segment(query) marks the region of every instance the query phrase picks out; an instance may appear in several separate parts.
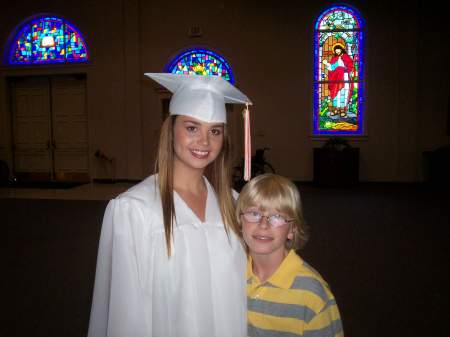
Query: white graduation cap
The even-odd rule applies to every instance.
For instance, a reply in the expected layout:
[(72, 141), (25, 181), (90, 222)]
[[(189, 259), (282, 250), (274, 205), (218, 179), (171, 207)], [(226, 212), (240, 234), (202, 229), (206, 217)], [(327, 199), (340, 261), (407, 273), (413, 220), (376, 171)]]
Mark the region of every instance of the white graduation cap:
[(187, 115), (209, 123), (215, 122), (226, 123), (226, 114), (225, 103), (244, 104), (252, 105), (248, 97), (227, 81), (221, 77), (217, 76), (189, 75), (183, 74), (161, 73), (145, 73), (145, 75), (151, 78), (169, 90), (173, 95), (170, 101), (169, 111), (171, 115)]
[(245, 104), (246, 106), (244, 117), (245, 123), (245, 159), (244, 178), (246, 181), (250, 179), (250, 160), (251, 156), (250, 121), (248, 106), (253, 104), (248, 97), (227, 81), (221, 77), (216, 76), (193, 75), (166, 73), (146, 73), (144, 74), (163, 86), (173, 93), (172, 97), (170, 101), (169, 110), (170, 115), (187, 115), (208, 123), (226, 123), (226, 112), (225, 103), (240, 104)]

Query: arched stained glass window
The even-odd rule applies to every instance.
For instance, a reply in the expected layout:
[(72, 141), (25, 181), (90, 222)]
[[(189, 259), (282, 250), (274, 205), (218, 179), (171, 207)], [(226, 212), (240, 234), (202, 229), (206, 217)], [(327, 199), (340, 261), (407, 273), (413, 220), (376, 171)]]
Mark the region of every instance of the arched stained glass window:
[(319, 17), (315, 26), (314, 48), (315, 52), (314, 73), (314, 135), (361, 135), (363, 131), (362, 98), (362, 68), (363, 62), (361, 45), (363, 40), (362, 21), (353, 9), (343, 6), (334, 6), (323, 12)]
[(88, 59), (87, 48), (84, 40), (79, 31), (72, 25), (65, 20), (61, 18), (53, 16), (44, 16), (27, 21), (20, 27), (14, 39), (10, 49), (9, 64), (43, 64), (54, 63), (77, 62), (86, 62)]
[(177, 56), (173, 60), (169, 65), (166, 70), (171, 73), (184, 74), (213, 75), (222, 77), (234, 85), (234, 77), (231, 68), (226, 60), (218, 54), (208, 49), (199, 49), (195, 48), (184, 52)]

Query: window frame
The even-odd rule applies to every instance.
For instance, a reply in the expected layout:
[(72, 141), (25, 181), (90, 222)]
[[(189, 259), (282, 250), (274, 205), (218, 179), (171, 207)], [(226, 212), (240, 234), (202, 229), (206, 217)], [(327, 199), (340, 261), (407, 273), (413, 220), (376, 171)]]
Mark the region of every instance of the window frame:
[[(60, 16), (53, 13), (42, 13), (27, 18), (18, 24), (11, 35), (9, 46), (4, 63), (9, 66), (18, 67), (25, 66), (54, 65), (63, 64), (61, 65), (76, 64), (87, 64), (90, 60), (90, 55), (85, 38), (78, 28), (68, 20)], [(64, 59), (44, 60), (36, 60), (36, 59), (32, 52), (30, 61), (14, 61), (14, 55), (17, 49), (17, 43), (23, 36), (29, 32), (34, 24), (39, 23), (46, 20), (51, 21), (49, 20), (61, 21), (64, 31)], [(75, 59), (67, 58), (67, 49), (70, 43), (67, 39), (67, 36), (75, 33), (80, 42), (84, 48), (86, 56), (83, 58)]]
[[(353, 7), (346, 5), (333, 5), (322, 10), (315, 20), (314, 29), (313, 47), (314, 51), (313, 74), (313, 102), (312, 135), (315, 137), (328, 136), (364, 136), (366, 133), (366, 123), (364, 111), (364, 39), (365, 32), (364, 29), (364, 22), (359, 12)], [(319, 92), (320, 86), (329, 83), (329, 80), (321, 80), (319, 77), (319, 59), (321, 60), (319, 40), (320, 36), (327, 32), (331, 33), (338, 32), (354, 32), (356, 40), (358, 44), (357, 60), (358, 72), (358, 79), (354, 81), (341, 81), (347, 83), (358, 83), (357, 94), (357, 107), (358, 111), (356, 123), (358, 129), (354, 131), (350, 130), (320, 129), (320, 106), (319, 102), (320, 96)], [(335, 10), (342, 10), (350, 14), (358, 26), (357, 28), (347, 29), (320, 29), (320, 24), (325, 17)]]

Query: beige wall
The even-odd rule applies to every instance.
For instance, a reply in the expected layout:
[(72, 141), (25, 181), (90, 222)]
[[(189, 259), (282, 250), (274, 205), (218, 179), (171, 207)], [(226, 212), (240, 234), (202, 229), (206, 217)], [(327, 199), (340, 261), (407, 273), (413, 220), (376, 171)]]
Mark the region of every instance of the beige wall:
[[(253, 147), (271, 147), (268, 157), (279, 173), (296, 180), (312, 180), (312, 148), (322, 146), (325, 140), (312, 136), (311, 126), (313, 62), (312, 31), (314, 20), (328, 2), (322, 1), (297, 1), (295, 5), (279, 1), (240, 1), (196, 2), (195, 8), (184, 1), (115, 0), (109, 1), (82, 0), (75, 3), (58, 1), (48, 2), (26, 0), (10, 4), (0, 12), (0, 50), (3, 54), (10, 32), (24, 19), (36, 13), (51, 12), (66, 18), (78, 27), (86, 39), (91, 57), (91, 64), (60, 67), (1, 67), (0, 73), (0, 157), (10, 160), (10, 137), (7, 77), (80, 72), (87, 74), (87, 96), (89, 120), (91, 173), (95, 179), (108, 175), (99, 165), (93, 155), (98, 148), (117, 160), (117, 178), (141, 179), (151, 172), (158, 132), (161, 122), (161, 103), (154, 84), (143, 76), (143, 72), (159, 72), (181, 49), (193, 46), (206, 46), (222, 54), (230, 63), (235, 73), (236, 83), (253, 101)], [(419, 181), (423, 179), (422, 152), (450, 143), (445, 131), (449, 83), (447, 29), (444, 25), (443, 12), (417, 3), (402, 5), (398, 2), (382, 0), (369, 4), (365, 1), (352, 2), (365, 18), (365, 113), (367, 120), (367, 135), (350, 140), (351, 144), (361, 148), (361, 181)], [(202, 27), (203, 37), (189, 39), (187, 32), (190, 26)], [(293, 66), (286, 66), (291, 58)]]

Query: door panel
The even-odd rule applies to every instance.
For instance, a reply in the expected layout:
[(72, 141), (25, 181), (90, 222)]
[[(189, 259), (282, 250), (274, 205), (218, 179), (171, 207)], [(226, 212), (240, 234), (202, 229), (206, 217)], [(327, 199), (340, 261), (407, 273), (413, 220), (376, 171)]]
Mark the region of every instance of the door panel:
[(52, 161), (50, 147), (50, 125), (49, 102), (49, 87), (48, 80), (44, 78), (20, 80), (13, 83), (12, 88), (12, 97), (14, 136), (14, 168), (16, 173), (40, 173), (50, 177), (52, 169)]
[(88, 171), (89, 167), (88, 158), (88, 134), (87, 115), (85, 97), (85, 78), (80, 79), (72, 77), (56, 77), (51, 79), (52, 87), (52, 117), (54, 148), (54, 160), (55, 178), (58, 180), (78, 180), (80, 179), (88, 181)]

